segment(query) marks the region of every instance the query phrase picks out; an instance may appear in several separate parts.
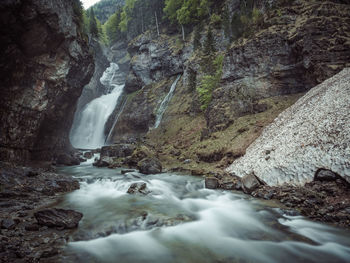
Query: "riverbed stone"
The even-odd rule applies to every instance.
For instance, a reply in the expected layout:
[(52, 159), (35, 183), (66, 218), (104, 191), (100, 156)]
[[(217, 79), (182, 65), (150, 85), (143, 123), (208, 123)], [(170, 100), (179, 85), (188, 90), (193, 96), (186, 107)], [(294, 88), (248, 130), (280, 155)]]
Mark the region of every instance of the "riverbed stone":
[(217, 189), (219, 186), (219, 180), (215, 177), (206, 177), (205, 180), (205, 187), (209, 189)]
[(58, 227), (64, 229), (72, 229), (77, 227), (79, 223), (83, 216), (83, 214), (79, 212), (73, 210), (69, 210), (53, 208), (54, 209), (45, 209), (34, 213), (34, 215), (39, 225), (50, 227)]
[(149, 191), (147, 189), (147, 184), (143, 182), (139, 182), (137, 183), (133, 183), (129, 188), (127, 192), (129, 194), (135, 194), (140, 193), (145, 195), (149, 193)]
[(87, 152), (85, 152), (83, 156), (87, 159), (91, 159), (94, 155), (93, 152), (89, 151)]
[(249, 193), (250, 193), (256, 189), (260, 186), (260, 182), (259, 181), (254, 174), (249, 174), (241, 178), (242, 185), (244, 192)]
[(100, 167), (108, 167), (113, 164), (113, 158), (109, 157), (101, 157), (101, 158), (94, 162), (93, 165), (93, 166)]
[(140, 171), (140, 173), (147, 174), (157, 174), (162, 172), (162, 165), (160, 161), (156, 158), (145, 158), (138, 163), (138, 168)]
[(134, 169), (123, 169), (122, 171), (121, 169), (121, 174), (123, 174), (123, 175), (127, 173), (136, 172), (138, 171)]

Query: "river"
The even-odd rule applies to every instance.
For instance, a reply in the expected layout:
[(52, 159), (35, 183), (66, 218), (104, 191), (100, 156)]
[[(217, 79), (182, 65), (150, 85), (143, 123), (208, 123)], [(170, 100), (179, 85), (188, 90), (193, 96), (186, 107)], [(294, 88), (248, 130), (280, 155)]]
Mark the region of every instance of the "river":
[[(276, 205), (258, 200), (237, 192), (204, 189), (204, 178), (168, 173), (153, 175), (144, 175), (134, 172), (121, 175), (121, 169), (94, 168), (90, 163), (78, 166), (60, 168), (59, 172), (72, 175), (81, 182), (81, 188), (65, 196), (60, 205), (82, 212), (84, 216), (78, 228), (71, 236), (64, 253), (63, 262), (170, 262), (186, 262), (190, 263), (205, 262), (318, 262), (350, 262), (350, 231), (310, 221), (293, 213), (282, 210)], [(148, 195), (136, 194), (127, 194), (128, 187), (134, 182), (146, 182), (148, 191)]]

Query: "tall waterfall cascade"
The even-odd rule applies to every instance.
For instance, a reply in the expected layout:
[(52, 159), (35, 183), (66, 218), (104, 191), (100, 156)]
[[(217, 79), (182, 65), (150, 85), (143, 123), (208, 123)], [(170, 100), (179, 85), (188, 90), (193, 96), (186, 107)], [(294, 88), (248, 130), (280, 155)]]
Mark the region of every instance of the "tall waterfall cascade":
[(173, 83), (168, 93), (161, 103), (157, 111), (156, 115), (156, 119), (155, 124), (153, 128), (155, 129), (158, 128), (162, 120), (163, 116), (164, 113), (167, 108), (169, 103), (172, 98), (176, 88), (176, 86), (181, 76), (182, 75), (178, 75), (178, 76)]
[(103, 146), (105, 142), (105, 124), (115, 108), (119, 97), (122, 93), (124, 85), (115, 84), (115, 75), (119, 73), (119, 68), (117, 64), (111, 62), (110, 66), (105, 71), (100, 79), (101, 84), (107, 87), (108, 93), (97, 98), (86, 104), (81, 113), (81, 117), (76, 121), (80, 122), (76, 125), (72, 126), (76, 128), (71, 131), (70, 141), (75, 148), (86, 149), (94, 149)]

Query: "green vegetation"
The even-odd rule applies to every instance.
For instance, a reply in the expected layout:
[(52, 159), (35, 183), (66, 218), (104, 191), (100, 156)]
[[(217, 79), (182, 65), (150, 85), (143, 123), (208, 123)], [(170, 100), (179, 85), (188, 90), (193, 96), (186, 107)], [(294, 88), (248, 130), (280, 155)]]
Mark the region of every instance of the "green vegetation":
[(89, 12), (89, 33), (94, 37), (98, 38), (99, 33), (98, 30), (96, 18), (94, 14), (94, 11), (92, 7)]
[(191, 68), (189, 68), (188, 85), (188, 91), (191, 92), (195, 91), (196, 89), (197, 74), (195, 70)]
[(109, 18), (103, 26), (105, 30), (107, 37), (109, 43), (111, 44), (116, 41), (122, 39), (126, 38), (130, 40), (140, 34), (145, 32), (150, 29), (156, 29), (159, 36), (159, 25), (162, 21), (163, 14), (164, 0), (126, 0), (123, 7), (118, 7), (114, 13)]
[(200, 32), (201, 30), (201, 26), (199, 25), (195, 27), (194, 33), (193, 44), (194, 50), (200, 49), (202, 46), (200, 40), (201, 40), (201, 36)]
[(223, 71), (223, 62), (224, 56), (222, 55), (218, 55), (213, 62), (213, 66), (214, 72), (213, 74), (204, 75), (201, 81), (201, 83), (199, 87), (197, 87), (197, 91), (199, 94), (199, 96), (201, 104), (201, 108), (203, 111), (207, 109), (208, 106), (211, 101), (212, 95), (213, 90), (218, 87)]
[(209, 26), (207, 33), (206, 40), (204, 44), (204, 53), (205, 55), (209, 55), (215, 52), (215, 43), (214, 38), (211, 27)]
[(106, 23), (106, 22), (109, 18), (112, 15), (119, 9), (123, 6), (125, 1), (123, 0), (101, 0), (92, 7), (94, 10), (96, 18), (101, 21), (102, 24)]
[(210, 9), (214, 1), (210, 0), (165, 0), (164, 12), (166, 16), (172, 23), (176, 23), (181, 26), (182, 32), (183, 40), (185, 40), (185, 27), (189, 25), (198, 23), (202, 19), (210, 14)]
[(120, 30), (119, 25), (121, 21), (121, 17), (122, 9), (120, 8), (111, 16), (103, 26), (103, 28), (105, 31), (108, 41), (108, 43), (112, 43), (121, 39), (125, 37), (125, 34)]

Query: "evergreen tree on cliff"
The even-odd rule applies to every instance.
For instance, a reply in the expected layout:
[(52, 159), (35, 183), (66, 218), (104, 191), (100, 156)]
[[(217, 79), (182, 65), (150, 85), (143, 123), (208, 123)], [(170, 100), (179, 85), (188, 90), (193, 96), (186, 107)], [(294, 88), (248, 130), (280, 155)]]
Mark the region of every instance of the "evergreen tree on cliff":
[(93, 8), (90, 9), (89, 18), (89, 31), (92, 36), (93, 37), (98, 38), (98, 32), (99, 34), (98, 29), (96, 19), (95, 17)]
[(209, 55), (215, 52), (215, 42), (211, 27), (209, 26), (207, 33), (206, 40), (204, 44), (204, 51), (205, 55)]

